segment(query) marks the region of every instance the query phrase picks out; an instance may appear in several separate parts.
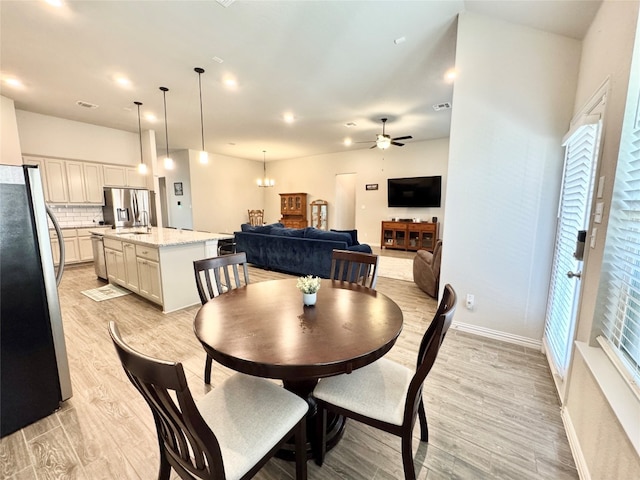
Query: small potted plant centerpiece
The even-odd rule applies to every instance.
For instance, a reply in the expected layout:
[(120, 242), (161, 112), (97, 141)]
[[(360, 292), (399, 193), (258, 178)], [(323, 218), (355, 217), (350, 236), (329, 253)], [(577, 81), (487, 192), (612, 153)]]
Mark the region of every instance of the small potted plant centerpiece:
[(317, 292), (320, 288), (321, 284), (321, 278), (309, 275), (302, 277), (298, 278), (296, 286), (302, 292), (303, 296), (303, 301), (304, 305), (309, 306), (314, 306), (316, 302), (317, 298)]

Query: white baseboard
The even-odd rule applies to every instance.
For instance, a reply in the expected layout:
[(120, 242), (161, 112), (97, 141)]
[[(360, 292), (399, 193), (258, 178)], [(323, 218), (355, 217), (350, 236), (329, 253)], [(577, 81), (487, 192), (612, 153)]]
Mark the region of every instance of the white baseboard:
[(516, 335), (473, 325), (453, 321), (451, 328), (452, 328), (485, 337), (520, 345), (530, 348), (540, 350), (542, 349), (542, 341)]
[(561, 411), (561, 415), (570, 447), (579, 477), (582, 480), (591, 480), (590, 474), (588, 469), (587, 464), (581, 449), (580, 444), (568, 411), (565, 406)]

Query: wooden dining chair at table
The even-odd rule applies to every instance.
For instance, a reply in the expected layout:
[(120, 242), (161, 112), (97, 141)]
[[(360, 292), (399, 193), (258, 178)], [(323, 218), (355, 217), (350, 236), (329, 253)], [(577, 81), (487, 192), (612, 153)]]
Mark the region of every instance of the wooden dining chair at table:
[[(234, 288), (238, 288), (249, 283), (249, 277), (245, 252), (237, 253), (193, 261), (197, 289), (202, 305), (217, 295), (224, 293)], [(212, 358), (207, 354), (205, 365), (204, 376), (205, 383), (209, 384), (211, 376)], [(240, 267), (242, 270), (242, 277), (240, 274)]]
[(250, 226), (260, 226), (264, 224), (264, 211), (265, 210), (262, 209), (258, 210), (248, 210), (249, 222)]
[(351, 283), (357, 283), (372, 289), (375, 289), (377, 281), (377, 270), (379, 262), (378, 255), (361, 252), (350, 251), (346, 250), (333, 250), (332, 257), (330, 275), (330, 279), (341, 280), (345, 280)]
[(242, 374), (234, 374), (195, 403), (187, 383), (182, 364), (153, 358), (134, 350), (124, 342), (115, 323), (110, 321), (109, 332), (127, 377), (145, 399), (153, 414), (160, 452), (159, 480), (169, 480), (172, 467), (182, 479), (241, 480), (252, 478), (274, 454), (294, 434), (295, 440), (296, 480), (307, 479), (306, 456), (306, 415), (309, 405), (298, 396), (267, 380)]
[(428, 425), (422, 395), (423, 384), (436, 359), (438, 352), (453, 318), (458, 297), (451, 285), (446, 284), (443, 296), (433, 320), (427, 329), (419, 346), (416, 371), (392, 361), (384, 357), (371, 364), (350, 373), (321, 379), (315, 389), (313, 394), (317, 402), (317, 437), (312, 441), (317, 465), (322, 465), (326, 450), (326, 436), (327, 410), (342, 415), (400, 437), (405, 480), (415, 480), (416, 476), (413, 462), (412, 445), (412, 434), (417, 416), (420, 420), (421, 441), (428, 441)]

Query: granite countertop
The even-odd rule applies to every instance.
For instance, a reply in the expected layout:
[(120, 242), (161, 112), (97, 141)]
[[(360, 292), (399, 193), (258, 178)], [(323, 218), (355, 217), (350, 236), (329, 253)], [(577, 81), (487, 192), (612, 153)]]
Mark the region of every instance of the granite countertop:
[(148, 246), (157, 248), (175, 245), (179, 245), (217, 240), (234, 238), (234, 234), (212, 233), (195, 231), (153, 227), (150, 233), (146, 233), (144, 226), (134, 228), (113, 229), (98, 228), (92, 229), (91, 233), (102, 235), (106, 238), (110, 238)]

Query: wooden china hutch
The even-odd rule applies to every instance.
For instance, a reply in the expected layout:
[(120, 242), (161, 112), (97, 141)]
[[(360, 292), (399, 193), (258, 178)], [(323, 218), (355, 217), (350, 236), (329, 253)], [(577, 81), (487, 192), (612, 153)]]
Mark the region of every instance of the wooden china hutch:
[(308, 226), (307, 211), (307, 193), (280, 193), (281, 199), (281, 217), (280, 222), (289, 228), (304, 228)]

